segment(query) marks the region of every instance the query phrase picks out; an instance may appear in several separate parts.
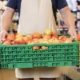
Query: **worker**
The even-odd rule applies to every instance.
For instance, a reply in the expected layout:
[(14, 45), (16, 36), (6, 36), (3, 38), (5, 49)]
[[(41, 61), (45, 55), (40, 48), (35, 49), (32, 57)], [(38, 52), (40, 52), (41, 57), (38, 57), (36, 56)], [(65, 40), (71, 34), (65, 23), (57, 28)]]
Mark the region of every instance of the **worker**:
[[(26, 34), (31, 34), (35, 32), (39, 32), (42, 33), (44, 32), (46, 28), (50, 28), (55, 32), (57, 32), (57, 26), (55, 21), (54, 14), (57, 10), (59, 10), (65, 23), (68, 27), (69, 31), (69, 33), (71, 36), (71, 37), (76, 39), (75, 21), (74, 17), (70, 11), (70, 10), (67, 5), (66, 0), (8, 0), (8, 3), (5, 11), (2, 17), (1, 31), (0, 34), (0, 41), (3, 41), (4, 40), (6, 35), (8, 34), (7, 32), (9, 28), (10, 24), (11, 26), (13, 16), (16, 11), (19, 13), (19, 23), (18, 27), (17, 32), (23, 34), (23, 35)], [(49, 78), (54, 78), (54, 75), (55, 77), (55, 78), (59, 76), (60, 75), (57, 69), (55, 68), (35, 68), (33, 69), (17, 69), (15, 70), (16, 74), (16, 78), (18, 78), (20, 80), (34, 80), (31, 78), (36, 77), (40, 77), (45, 79), (42, 80), (53, 80), (51, 79)], [(56, 79), (52, 79), (54, 80)]]

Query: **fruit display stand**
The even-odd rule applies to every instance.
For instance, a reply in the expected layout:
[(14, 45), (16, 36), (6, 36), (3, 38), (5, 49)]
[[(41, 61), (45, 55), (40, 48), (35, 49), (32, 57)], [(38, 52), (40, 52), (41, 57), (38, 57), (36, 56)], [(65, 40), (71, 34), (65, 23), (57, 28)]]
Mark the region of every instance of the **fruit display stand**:
[[(33, 44), (27, 45), (29, 44), (25, 45), (0, 45), (0, 68), (28, 68), (43, 67), (49, 67), (64, 66), (74, 66), (78, 65), (79, 59), (78, 47), (78, 43), (65, 43), (61, 44)], [(34, 45), (35, 46), (37, 46), (42, 47), (40, 46), (46, 47), (42, 50), (33, 50)]]

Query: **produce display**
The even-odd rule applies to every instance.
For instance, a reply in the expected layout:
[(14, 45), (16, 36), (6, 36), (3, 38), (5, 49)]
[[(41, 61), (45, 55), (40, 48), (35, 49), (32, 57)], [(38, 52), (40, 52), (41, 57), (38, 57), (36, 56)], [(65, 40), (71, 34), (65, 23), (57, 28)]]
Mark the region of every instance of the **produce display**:
[(80, 41), (80, 34), (77, 35), (77, 40)]
[[(1, 43), (0, 48), (0, 59), (1, 63), (0, 64), (0, 68), (6, 68), (10, 69), (17, 68), (33, 68), (37, 67), (35, 68), (46, 67), (67, 66), (75, 66), (79, 64), (79, 44), (75, 41), (74, 43), (73, 40), (70, 36), (66, 35), (61, 35), (53, 32), (52, 30), (48, 29), (43, 32), (45, 33), (42, 33), (36, 32), (30, 35), (31, 34), (27, 35), (23, 35), (19, 33), (14, 33), (16, 34), (10, 33), (6, 35), (8, 36), (6, 36), (4, 41)], [(80, 42), (80, 36), (78, 33), (77, 37)]]
[(73, 40), (69, 37), (63, 36), (59, 36), (51, 30), (48, 29), (42, 34), (38, 32), (36, 32), (31, 35), (22, 35), (18, 33), (14, 34), (13, 33), (9, 34), (5, 37), (5, 40), (3, 42), (4, 45), (10, 45), (23, 44), (35, 44), (39, 43), (37, 44), (42, 43), (50, 44), (61, 43), (71, 43), (72, 41)]

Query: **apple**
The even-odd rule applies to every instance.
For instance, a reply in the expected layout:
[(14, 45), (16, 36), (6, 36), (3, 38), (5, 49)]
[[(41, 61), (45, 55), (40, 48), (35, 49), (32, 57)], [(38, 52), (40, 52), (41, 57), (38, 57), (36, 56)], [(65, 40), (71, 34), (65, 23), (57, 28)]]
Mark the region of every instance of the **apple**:
[(32, 39), (32, 35), (27, 35), (25, 36), (29, 39), (28, 40), (32, 41), (33, 37)]
[(52, 35), (52, 33), (53, 33), (51, 29), (46, 29), (44, 33), (44, 34), (48, 35)]
[(48, 44), (48, 40), (46, 39), (39, 39), (39, 43), (44, 43)]
[(80, 41), (80, 34), (77, 34), (77, 40)]
[(34, 38), (38, 38), (38, 39), (42, 37), (42, 35), (38, 32), (36, 32), (32, 34), (33, 39)]
[(62, 44), (63, 43), (66, 41), (67, 37), (65, 36), (59, 36), (59, 40)]
[(16, 36), (16, 38), (24, 37), (19, 33), (17, 33)]
[(24, 43), (27, 44), (29, 39), (27, 38), (29, 37), (25, 36), (23, 38)]
[(72, 42), (72, 38), (69, 38), (65, 36), (60, 36), (59, 39), (60, 42), (63, 43), (71, 43)]
[(32, 42), (33, 43), (39, 43), (39, 39), (35, 38), (34, 38)]
[(11, 42), (8, 40), (7, 40), (3, 42), (3, 45), (11, 45)]
[(49, 39), (48, 42), (49, 44), (53, 44), (54, 42), (54, 40), (53, 39)]
[(60, 43), (58, 39), (56, 37), (54, 40), (54, 43)]
[(47, 40), (51, 39), (51, 35), (48, 35), (44, 34), (43, 37), (43, 39)]
[(15, 44), (24, 44), (25, 43), (23, 39), (23, 37), (17, 37), (14, 41)]
[(67, 38), (65, 42), (66, 43), (71, 43), (72, 42), (72, 38)]
[(53, 32), (52, 34), (52, 38), (58, 38), (58, 35), (57, 34)]
[(48, 41), (50, 45), (51, 44), (59, 43), (59, 40), (56, 38), (52, 39), (54, 38), (51, 39)]
[(12, 41), (15, 39), (15, 34), (11, 33), (12, 34), (8, 34), (6, 38), (7, 40)]

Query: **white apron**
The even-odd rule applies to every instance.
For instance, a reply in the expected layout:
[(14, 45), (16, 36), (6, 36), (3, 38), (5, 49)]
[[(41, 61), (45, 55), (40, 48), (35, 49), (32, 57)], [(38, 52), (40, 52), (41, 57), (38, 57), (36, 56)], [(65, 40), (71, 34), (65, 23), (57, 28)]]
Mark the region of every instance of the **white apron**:
[(54, 26), (54, 30), (53, 28), (54, 32), (56, 30), (55, 27), (56, 29), (55, 21), (53, 16), (52, 5), (51, 0), (22, 0), (21, 7), (21, 11), (19, 23), (18, 32), (24, 34), (31, 34), (35, 32), (41, 32), (41, 33), (45, 31), (45, 29), (50, 28), (52, 29)]
[[(53, 15), (52, 6), (51, 0), (22, 0), (21, 9), (20, 19), (19, 23), (18, 32), (22, 34), (31, 34), (35, 32), (39, 32), (43, 33), (45, 30), (45, 29), (50, 28), (55, 31), (56, 31), (55, 27), (56, 27)], [(29, 78), (42, 77), (40, 78), (48, 77), (50, 78), (55, 76), (55, 77), (59, 76), (58, 74), (59, 72), (52, 68), (42, 68), (40, 69), (16, 69), (16, 77), (19, 78)]]

